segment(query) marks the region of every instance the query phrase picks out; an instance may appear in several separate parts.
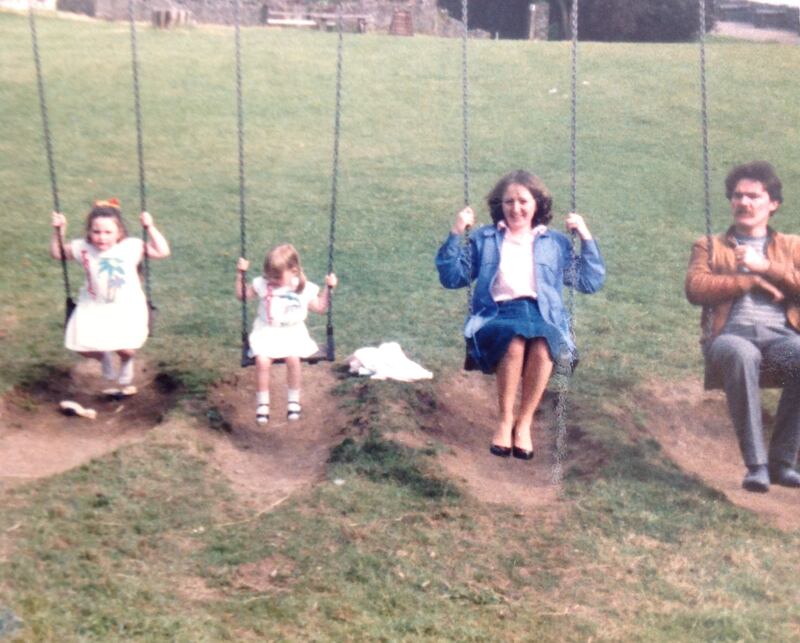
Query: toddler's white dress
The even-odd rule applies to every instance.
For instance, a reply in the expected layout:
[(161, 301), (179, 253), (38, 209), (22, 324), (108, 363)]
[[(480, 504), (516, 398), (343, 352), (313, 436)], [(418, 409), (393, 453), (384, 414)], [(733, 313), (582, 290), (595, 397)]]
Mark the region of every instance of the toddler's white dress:
[(318, 296), (319, 286), (311, 282), (306, 282), (303, 292), (297, 293), (294, 286), (272, 287), (262, 275), (253, 280), (252, 287), (259, 299), (258, 313), (249, 336), (251, 353), (255, 356), (260, 356), (276, 359), (291, 357), (307, 358), (318, 351), (318, 345), (310, 336), (305, 323), (308, 313), (308, 304)]
[(67, 349), (80, 352), (109, 351), (140, 348), (146, 341), (148, 334), (148, 315), (146, 298), (142, 288), (137, 268), (143, 254), (143, 243), (141, 239), (129, 237), (102, 252), (84, 239), (73, 239), (70, 245), (74, 258), (84, 269), (85, 281), (80, 291), (76, 308), (68, 321), (65, 333), (65, 345)]

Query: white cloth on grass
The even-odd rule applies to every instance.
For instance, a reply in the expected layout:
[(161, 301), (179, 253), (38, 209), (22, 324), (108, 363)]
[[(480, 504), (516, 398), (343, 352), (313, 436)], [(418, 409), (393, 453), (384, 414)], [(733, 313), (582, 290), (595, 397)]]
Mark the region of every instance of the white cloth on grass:
[(395, 342), (388, 342), (376, 347), (367, 347), (356, 350), (348, 359), (350, 372), (356, 374), (365, 376), (369, 375), (373, 379), (392, 379), (405, 382), (433, 378), (433, 373), (407, 357), (402, 350), (399, 344)]

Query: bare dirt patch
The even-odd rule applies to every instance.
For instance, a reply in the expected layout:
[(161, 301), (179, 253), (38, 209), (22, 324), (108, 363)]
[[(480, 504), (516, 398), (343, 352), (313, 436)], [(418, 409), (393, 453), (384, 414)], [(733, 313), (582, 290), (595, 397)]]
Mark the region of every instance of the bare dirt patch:
[(209, 587), (205, 579), (197, 576), (187, 576), (179, 579), (176, 587), (176, 591), (180, 597), (187, 601), (208, 602), (224, 600), (225, 594), (223, 591)]
[(331, 448), (342, 439), (347, 427), (343, 414), (338, 411), (338, 402), (331, 393), (337, 378), (327, 365), (303, 366), (302, 418), (291, 422), (286, 419), (286, 400), (283, 367), (275, 365), (272, 376), (278, 380), (271, 393), (270, 422), (265, 427), (255, 422), (255, 371), (251, 368), (230, 376), (213, 387), (209, 392), (207, 416), (216, 436), (207, 436), (207, 442), (212, 448), (209, 458), (213, 465), (225, 474), (239, 494), (252, 500), (259, 507), (275, 506), (296, 491), (309, 487), (323, 477)]
[(650, 383), (644, 386), (639, 399), (643, 420), (641, 428), (658, 441), (668, 456), (684, 471), (695, 476), (711, 487), (723, 493), (733, 504), (753, 511), (770, 523), (784, 530), (800, 529), (800, 490), (773, 485), (767, 494), (750, 493), (740, 487), (745, 470), (733, 427), (728, 416), (724, 394), (719, 391), (706, 392), (698, 380), (678, 383)]
[[(436, 399), (430, 403), (433, 410), (425, 420), (424, 435), (443, 447), (438, 460), (452, 478), (464, 484), (471, 494), (481, 501), (508, 505), (521, 510), (553, 505), (560, 495), (561, 487), (554, 479), (555, 394), (548, 392), (536, 413), (533, 437), (535, 456), (531, 461), (498, 457), (490, 454), (489, 447), (497, 420), (497, 398), (494, 378), (477, 373), (463, 372), (444, 380), (436, 386)], [(573, 446), (582, 439), (584, 433), (574, 426), (567, 426), (569, 441)], [(419, 444), (419, 438), (409, 436), (400, 438), (412, 445)]]
[[(160, 373), (146, 361), (137, 358), (137, 384), (139, 394), (117, 401), (99, 393), (109, 384), (101, 378), (99, 363), (84, 359), (69, 371), (54, 371), (47, 379), (25, 388), (14, 389), (0, 401), (0, 488), (31, 479), (45, 477), (68, 470), (98, 456), (142, 439), (148, 431), (161, 422), (165, 413), (174, 405), (178, 384), (172, 378)], [(69, 399), (96, 410), (99, 416), (94, 420), (63, 416), (58, 409), (59, 401)]]
[(235, 588), (263, 593), (287, 588), (291, 581), (295, 568), (295, 562), (288, 558), (277, 554), (257, 561), (240, 565), (233, 574), (232, 584)]

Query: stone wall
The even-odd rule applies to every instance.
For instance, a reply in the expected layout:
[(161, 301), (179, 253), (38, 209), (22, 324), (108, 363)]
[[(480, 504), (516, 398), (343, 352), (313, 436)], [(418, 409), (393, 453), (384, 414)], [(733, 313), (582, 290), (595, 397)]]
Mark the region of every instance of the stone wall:
[[(368, 30), (387, 32), (395, 9), (407, 9), (412, 11), (415, 33), (449, 35), (460, 33), (460, 23), (450, 18), (446, 11), (440, 10), (436, 0), (345, 0), (341, 6), (344, 14), (364, 14), (370, 17)], [(188, 10), (196, 23), (234, 24), (233, 0), (135, 0), (134, 11), (137, 20), (150, 21), (152, 11), (171, 8)], [(324, 12), (335, 13), (337, 5), (333, 2), (319, 2), (312, 0), (241, 0), (240, 9), (241, 22), (245, 25), (255, 25), (264, 24), (268, 9), (272, 11), (286, 11), (294, 13), (299, 17), (308, 12)], [(57, 0), (59, 9), (111, 20), (127, 19), (127, 0)]]
[(549, 40), (549, 25), (550, 7), (548, 2), (539, 2), (530, 4), (529, 33), (528, 38), (532, 40)]
[[(27, 12), (29, 7), (28, 0), (0, 0), (0, 8)], [(32, 0), (31, 3), (34, 9), (49, 10), (56, 10), (56, 0)]]
[(800, 8), (781, 5), (760, 3), (747, 0), (728, 0), (719, 2), (715, 6), (715, 18), (720, 21), (743, 22), (761, 28), (789, 30), (796, 33), (800, 32)]

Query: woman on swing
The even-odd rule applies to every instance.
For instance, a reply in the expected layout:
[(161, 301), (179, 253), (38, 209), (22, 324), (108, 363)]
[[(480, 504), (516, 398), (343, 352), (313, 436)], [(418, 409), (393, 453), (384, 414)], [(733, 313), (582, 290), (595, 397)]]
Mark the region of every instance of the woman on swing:
[[(531, 432), (534, 413), (539, 404), (556, 360), (572, 360), (576, 348), (570, 335), (568, 313), (564, 308), (562, 294), (563, 284), (574, 286), (580, 292), (593, 293), (603, 285), (606, 269), (597, 245), (581, 215), (570, 212), (565, 221), (567, 231), (580, 235), (581, 255), (574, 257), (570, 236), (546, 228), (551, 219), (552, 196), (541, 180), (529, 172), (519, 170), (502, 177), (488, 195), (487, 200), (493, 224), (480, 227), (470, 237), (468, 246), (462, 245), (459, 238), (475, 221), (474, 211), (469, 206), (459, 212), (448, 237), (437, 253), (436, 264), (441, 284), (447, 288), (462, 288), (476, 280), (469, 316), (464, 329), (469, 355), (485, 374), (496, 373), (499, 411), (499, 419), (490, 448), (492, 455), (530, 460), (534, 455)], [(520, 383), (522, 390), (518, 414), (513, 413)]]

